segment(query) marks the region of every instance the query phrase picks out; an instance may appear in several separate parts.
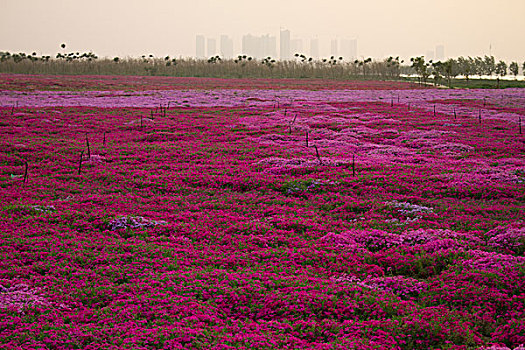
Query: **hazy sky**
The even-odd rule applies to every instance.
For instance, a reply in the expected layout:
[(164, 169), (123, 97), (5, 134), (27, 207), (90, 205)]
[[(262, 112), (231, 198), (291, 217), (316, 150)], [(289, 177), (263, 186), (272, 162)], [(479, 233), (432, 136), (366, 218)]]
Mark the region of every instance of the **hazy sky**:
[(490, 51), (497, 59), (525, 61), (525, 0), (267, 0), (261, 1), (239, 0), (44, 0), (0, 0), (0, 51), (22, 52), (54, 55), (61, 51), (60, 44), (67, 43), (66, 51), (92, 51), (100, 56), (139, 56), (146, 54), (178, 56), (195, 56), (195, 38), (197, 34), (217, 38), (222, 34), (230, 35), (234, 40), (234, 54), (240, 54), (242, 34), (262, 35), (267, 34), (278, 36), (280, 27), (291, 30), (291, 36), (305, 39), (305, 53), (308, 53), (309, 39), (317, 37), (320, 42), (322, 55), (329, 55), (330, 38), (358, 38), (358, 56), (381, 58), (393, 55), (405, 58), (425, 54), (439, 44), (444, 44), (446, 57), (486, 55)]

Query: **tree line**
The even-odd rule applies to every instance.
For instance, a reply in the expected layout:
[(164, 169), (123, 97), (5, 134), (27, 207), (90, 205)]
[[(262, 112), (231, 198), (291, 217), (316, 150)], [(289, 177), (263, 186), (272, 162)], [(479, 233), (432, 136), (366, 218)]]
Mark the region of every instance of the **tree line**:
[[(456, 59), (451, 58), (443, 62), (439, 61), (433, 62), (432, 60), (425, 62), (424, 56), (411, 58), (411, 67), (418, 76), (421, 82), (426, 82), (430, 76), (437, 85), (442, 79), (446, 79), (448, 84), (451, 85), (451, 79), (461, 75), (468, 81), (470, 77), (474, 75), (479, 76), (494, 76), (501, 77), (506, 76), (509, 72), (516, 77), (519, 73), (519, 63), (514, 61), (509, 64), (502, 60), (496, 61), (495, 57), (486, 55), (483, 57), (460, 57)], [(525, 60), (522, 64), (523, 71), (525, 71)]]
[[(0, 52), (0, 73), (54, 74), (96, 74), (177, 76), (259, 78), (319, 78), (342, 79), (400, 79), (414, 74), (421, 83), (442, 84), (444, 80), (450, 86), (453, 79), (462, 75), (467, 81), (473, 76), (493, 76), (502, 77), (510, 73), (516, 77), (519, 73), (519, 62), (506, 63), (502, 60), (496, 61), (495, 56), (450, 58), (445, 61), (426, 61), (424, 56), (413, 57), (406, 63), (398, 57), (391, 56), (382, 60), (374, 60), (370, 58), (347, 60), (342, 57), (332, 56), (320, 59), (316, 59), (297, 52), (292, 59), (283, 61), (268, 57), (258, 59), (245, 55), (240, 55), (233, 59), (225, 59), (215, 55), (207, 59), (159, 57), (152, 55), (143, 55), (139, 58), (100, 58), (92, 52), (62, 52), (53, 57), (46, 55), (39, 56), (34, 52), (30, 54), (11, 52)], [(525, 61), (521, 65), (525, 71)], [(65, 50), (65, 43), (60, 47)]]

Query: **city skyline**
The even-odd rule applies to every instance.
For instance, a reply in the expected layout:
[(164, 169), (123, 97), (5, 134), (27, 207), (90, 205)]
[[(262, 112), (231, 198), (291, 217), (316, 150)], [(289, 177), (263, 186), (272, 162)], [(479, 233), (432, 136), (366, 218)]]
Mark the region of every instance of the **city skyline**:
[[(258, 59), (270, 57), (274, 59), (289, 60), (294, 58), (296, 54), (300, 54), (317, 59), (321, 58), (319, 47), (319, 38), (313, 38), (307, 39), (299, 37), (291, 37), (291, 31), (286, 29), (281, 29), (278, 42), (277, 37), (269, 34), (260, 35), (244, 34), (240, 43), (234, 46), (234, 41), (230, 36), (225, 34), (215, 37), (206, 37), (203, 35), (196, 35), (195, 42), (195, 54), (191, 57), (200, 58), (209, 58), (216, 55), (216, 51), (220, 52), (220, 58), (231, 59), (241, 55), (246, 55)], [(333, 56), (342, 57), (347, 60), (353, 60), (358, 58), (357, 43), (357, 39), (337, 38), (331, 40), (332, 49), (330, 53), (326, 53), (326, 57)], [(217, 38), (220, 38), (220, 45), (218, 49), (215, 45)]]

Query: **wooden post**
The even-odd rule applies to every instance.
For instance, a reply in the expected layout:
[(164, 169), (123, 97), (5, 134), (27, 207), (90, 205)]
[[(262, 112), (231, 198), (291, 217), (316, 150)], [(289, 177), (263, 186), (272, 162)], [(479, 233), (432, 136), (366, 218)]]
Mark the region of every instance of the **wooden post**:
[(352, 156), (352, 172), (354, 178), (355, 176), (355, 152)]
[(90, 147), (87, 132), (86, 134), (86, 142), (88, 154), (88, 159), (90, 159), (90, 155), (91, 155), (90, 151)]
[(481, 109), (479, 109), (479, 115), (478, 116), (479, 122), (481, 125)]
[(309, 147), (308, 136), (308, 131), (306, 131), (306, 147)]
[(322, 165), (322, 161), (320, 157), (318, 149), (316, 145), (314, 145), (314, 147), (316, 151), (316, 155), (318, 159), (320, 164)]
[(23, 181), (24, 185), (27, 181), (28, 173), (28, 163), (26, 160), (25, 165), (25, 169), (24, 174)]
[(80, 155), (79, 164), (78, 171), (78, 175), (82, 174), (81, 173), (82, 158), (84, 153), (84, 151), (81, 151)]
[(105, 148), (106, 144), (106, 133), (104, 130), (103, 139), (103, 145)]

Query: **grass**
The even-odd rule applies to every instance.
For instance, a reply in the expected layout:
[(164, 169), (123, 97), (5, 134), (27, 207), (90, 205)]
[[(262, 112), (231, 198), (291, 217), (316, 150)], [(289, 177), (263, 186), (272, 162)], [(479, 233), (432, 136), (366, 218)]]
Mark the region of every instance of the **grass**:
[[(462, 79), (451, 79), (450, 87), (445, 79), (441, 79), (438, 84), (443, 87), (449, 87), (455, 89), (494, 89), (517, 88), (525, 88), (525, 81), (511, 80), (506, 80), (500, 79), (499, 82), (495, 79), (475, 79), (471, 78), (468, 80), (461, 78)], [(404, 80), (412, 82), (418, 82), (417, 78), (409, 77), (411, 78), (404, 78)], [(433, 85), (433, 79), (427, 79), (427, 85)]]
[[(498, 88), (498, 84), (497, 80), (485, 79), (469, 79), (468, 81), (464, 79), (454, 79), (452, 83), (452, 88), (460, 88), (483, 89), (494, 89)], [(511, 80), (499, 80), (499, 88), (525, 88), (525, 81)]]

